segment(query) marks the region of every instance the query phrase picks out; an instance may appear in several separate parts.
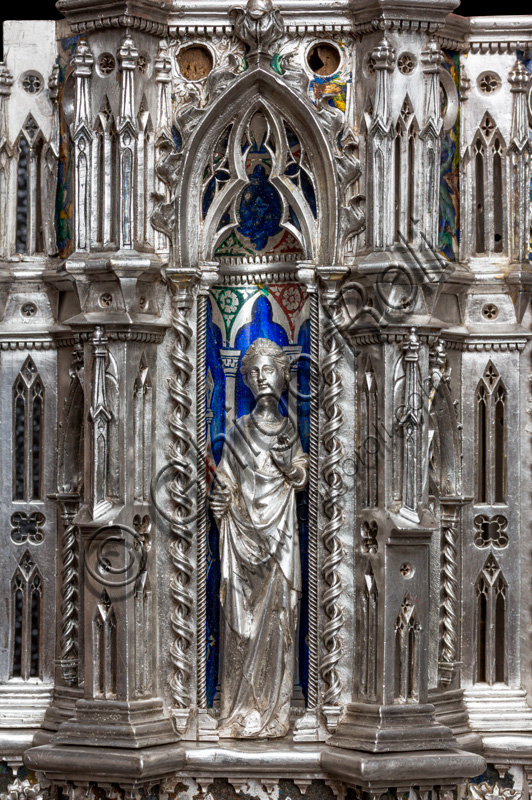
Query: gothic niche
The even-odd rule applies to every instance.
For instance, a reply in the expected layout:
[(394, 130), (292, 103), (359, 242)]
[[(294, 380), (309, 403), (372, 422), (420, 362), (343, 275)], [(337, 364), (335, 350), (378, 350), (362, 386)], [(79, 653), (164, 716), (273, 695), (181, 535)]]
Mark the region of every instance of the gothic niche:
[[(317, 184), (309, 154), (293, 125), (262, 101), (259, 106), (234, 119), (219, 134), (205, 170), (201, 198), (201, 248), (219, 263), (220, 278), (210, 290), (206, 313), (206, 391), (207, 451), (213, 472), (208, 530), (206, 635), (207, 639), (206, 690), (208, 706), (219, 710), (219, 737), (253, 738), (285, 736), (289, 731), (291, 707), (304, 711), (309, 691), (309, 570), (308, 457), (310, 441), (310, 302), (296, 275), (296, 265), (311, 253), (319, 209)], [(248, 569), (256, 575), (250, 583)]]

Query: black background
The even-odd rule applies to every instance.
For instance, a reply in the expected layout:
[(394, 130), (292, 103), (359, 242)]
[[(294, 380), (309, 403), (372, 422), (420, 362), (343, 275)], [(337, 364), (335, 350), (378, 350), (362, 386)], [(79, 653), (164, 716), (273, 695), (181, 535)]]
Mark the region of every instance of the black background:
[[(0, 21), (8, 19), (26, 20), (39, 19), (60, 19), (61, 17), (54, 4), (51, 0), (37, 3), (14, 3), (9, 0), (0, 1)], [(514, 14), (526, 14), (530, 12), (529, 4), (515, 0), (507, 0), (502, 4), (490, 3), (490, 0), (463, 0), (455, 13), (465, 16), (483, 16), (497, 14), (504, 16)], [(0, 31), (0, 50), (3, 58), (1, 29)], [(504, 15), (500, 8), (504, 8)]]

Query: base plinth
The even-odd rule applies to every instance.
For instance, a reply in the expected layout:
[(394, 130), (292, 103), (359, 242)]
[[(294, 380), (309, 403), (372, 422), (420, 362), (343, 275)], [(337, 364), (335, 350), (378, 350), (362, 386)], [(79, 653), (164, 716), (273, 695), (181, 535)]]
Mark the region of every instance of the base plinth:
[(145, 748), (178, 741), (175, 733), (170, 719), (164, 715), (162, 701), (158, 699), (141, 700), (133, 702), (101, 700), (89, 700), (81, 699), (76, 702), (74, 717), (60, 725), (57, 733), (53, 739), (53, 743), (61, 744), (99, 746), (122, 748)]
[(411, 751), (431, 749), (447, 749), (455, 747), (456, 743), (451, 729), (436, 721), (434, 714), (435, 710), (433, 704), (372, 705), (361, 703), (352, 703), (347, 705), (347, 711), (328, 743), (333, 746), (354, 750), (362, 750), (377, 753), (385, 753), (399, 751)]
[(25, 755), (25, 764), (57, 785), (119, 782), (125, 788), (151, 784), (175, 776), (208, 779), (223, 777), (234, 783), (252, 778), (268, 781), (290, 778), (296, 781), (331, 780), (362, 788), (428, 786), (457, 783), (482, 773), (487, 766), (481, 756), (459, 750), (377, 754), (332, 747), (322, 743), (298, 743), (285, 739), (277, 741), (256, 741), (228, 740), (222, 744), (193, 744), (184, 742), (135, 750), (119, 748), (69, 746), (56, 743), (30, 749)]

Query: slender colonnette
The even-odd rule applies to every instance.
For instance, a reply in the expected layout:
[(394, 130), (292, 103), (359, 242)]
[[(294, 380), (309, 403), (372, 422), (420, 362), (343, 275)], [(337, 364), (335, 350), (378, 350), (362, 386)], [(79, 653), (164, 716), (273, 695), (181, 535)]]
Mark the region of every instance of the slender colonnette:
[(193, 511), (193, 501), (190, 495), (192, 465), (189, 458), (191, 439), (186, 423), (191, 411), (190, 384), (193, 368), (192, 362), (188, 353), (193, 333), (192, 329), (186, 317), (187, 305), (179, 293), (174, 298), (172, 322), (175, 338), (171, 356), (175, 366), (175, 373), (169, 384), (169, 390), (175, 404), (169, 423), (174, 440), (170, 448), (170, 459), (176, 475), (168, 488), (175, 506), (170, 530), (174, 537), (170, 550), (171, 558), (175, 572), (169, 589), (175, 605), (171, 615), (171, 623), (175, 638), (170, 649), (171, 659), (175, 670), (170, 682), (173, 698), (178, 708), (187, 708), (190, 703), (190, 679), (193, 667), (190, 650), (194, 641), (194, 627), (191, 620), (194, 601), (192, 582), (194, 567), (190, 555), (193, 539), (192, 528), (190, 521)]
[(343, 480), (340, 468), (342, 456), (342, 446), (338, 435), (343, 425), (343, 416), (339, 403), (343, 385), (337, 368), (341, 359), (341, 346), (338, 332), (342, 320), (334, 304), (329, 307), (328, 317), (323, 332), (324, 356), (321, 363), (324, 386), (322, 404), (325, 416), (322, 439), (325, 455), (323, 459), (322, 474), (324, 485), (323, 509), (327, 519), (323, 529), (322, 539), (326, 552), (322, 567), (322, 576), (327, 586), (323, 594), (323, 605), (327, 619), (322, 636), (326, 654), (322, 660), (320, 671), (326, 686), (323, 701), (326, 706), (338, 705), (341, 689), (341, 684), (337, 669), (342, 653), (340, 634), (343, 624), (343, 612), (339, 601), (342, 591), (342, 583), (338, 568), (344, 558), (339, 534), (343, 519), (343, 514), (339, 500), (343, 493)]

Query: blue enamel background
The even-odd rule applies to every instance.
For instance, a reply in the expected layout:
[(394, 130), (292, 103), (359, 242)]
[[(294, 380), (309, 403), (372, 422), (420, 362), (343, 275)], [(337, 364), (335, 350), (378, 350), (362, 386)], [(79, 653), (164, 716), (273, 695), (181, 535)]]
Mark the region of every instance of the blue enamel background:
[[(220, 580), (218, 532), (214, 518), (209, 514), (207, 582), (207, 628), (206, 635), (207, 657), (207, 694), (208, 706), (212, 707), (217, 689), (220, 646), (220, 613), (219, 596)], [(221, 457), (226, 426), (225, 413), (225, 377), (222, 365), (221, 351), (223, 344), (223, 333), (212, 319), (212, 308), (209, 302), (208, 307), (206, 378), (210, 370), (213, 388), (210, 409), (213, 415), (209, 430), (213, 460), (217, 464)], [(297, 495), (302, 575), (302, 593), (300, 607), (299, 644), (299, 667), (301, 687), (306, 700), (308, 681), (308, 648), (307, 644), (308, 626), (308, 489)], [(281, 346), (292, 344), (289, 331), (273, 320), (272, 304), (266, 295), (259, 294), (252, 307), (251, 319), (238, 330), (233, 347), (241, 351), (240, 360), (256, 338), (267, 338)], [(303, 348), (298, 364), (297, 385), (298, 395), (297, 400), (298, 430), (304, 451), (309, 452), (309, 388), (310, 324), (307, 319), (301, 326), (296, 344)], [(238, 371), (235, 390), (235, 413), (237, 418), (250, 412), (253, 407), (253, 397)], [(288, 393), (284, 394), (280, 404), (281, 413), (287, 414)], [(227, 428), (233, 424), (233, 420), (227, 420)]]

